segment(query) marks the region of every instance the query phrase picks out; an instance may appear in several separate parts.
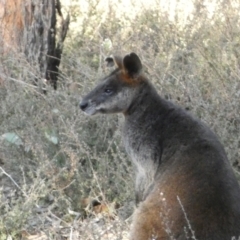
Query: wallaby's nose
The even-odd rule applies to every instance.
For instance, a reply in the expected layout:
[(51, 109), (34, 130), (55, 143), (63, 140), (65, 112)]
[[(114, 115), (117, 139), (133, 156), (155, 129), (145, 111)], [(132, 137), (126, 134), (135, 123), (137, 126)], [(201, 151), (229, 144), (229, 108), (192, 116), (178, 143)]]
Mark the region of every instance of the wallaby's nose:
[(80, 104), (81, 111), (82, 109), (83, 111), (87, 108), (88, 104), (88, 102), (86, 101), (82, 101)]

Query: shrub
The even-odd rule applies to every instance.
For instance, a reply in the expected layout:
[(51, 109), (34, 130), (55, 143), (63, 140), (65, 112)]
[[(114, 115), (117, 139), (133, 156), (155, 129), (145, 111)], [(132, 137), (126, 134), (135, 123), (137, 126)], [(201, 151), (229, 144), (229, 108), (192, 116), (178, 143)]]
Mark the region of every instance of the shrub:
[[(0, 141), (1, 200), (0, 240), (9, 235), (18, 239), (41, 233), (49, 239), (59, 239), (72, 234), (77, 240), (80, 234), (87, 239), (105, 239), (105, 235), (91, 228), (96, 224), (91, 216), (86, 217), (81, 204), (82, 200), (87, 197), (93, 198), (105, 203), (118, 202), (121, 207), (119, 211), (128, 211), (127, 216), (132, 212), (131, 202), (135, 199), (131, 164), (123, 149), (119, 127), (122, 121), (122, 116), (100, 116), (89, 118), (83, 115), (78, 106), (80, 98), (95, 85), (97, 81), (109, 71), (104, 64), (105, 57), (113, 53), (122, 54), (135, 51), (143, 61), (146, 75), (151, 79), (163, 96), (186, 108), (205, 122), (218, 134), (224, 146), (237, 174), (239, 170), (240, 122), (239, 114), (240, 108), (239, 96), (240, 92), (239, 76), (240, 54), (239, 41), (240, 31), (238, 27), (240, 7), (237, 1), (232, 0), (226, 3), (217, 0), (214, 11), (210, 14), (202, 1), (194, 1), (192, 13), (183, 19), (179, 7), (174, 17), (163, 11), (158, 1), (153, 2), (152, 7), (137, 6), (137, 3), (128, 3), (132, 14), (127, 11), (120, 11), (122, 6), (113, 1), (103, 8), (100, 1), (90, 0), (88, 9), (84, 12), (76, 5), (72, 6), (71, 10), (79, 27), (71, 29), (65, 45), (61, 65), (58, 90), (54, 91), (47, 85), (47, 95), (42, 94), (40, 75), (35, 68), (25, 61), (22, 55), (16, 53), (1, 57), (0, 64), (0, 98), (1, 104), (0, 113)], [(122, 239), (121, 231), (129, 228), (120, 220), (118, 228), (112, 227), (110, 231), (117, 230), (116, 239)], [(105, 219), (104, 227), (115, 222)], [(39, 86), (32, 84), (37, 78)]]

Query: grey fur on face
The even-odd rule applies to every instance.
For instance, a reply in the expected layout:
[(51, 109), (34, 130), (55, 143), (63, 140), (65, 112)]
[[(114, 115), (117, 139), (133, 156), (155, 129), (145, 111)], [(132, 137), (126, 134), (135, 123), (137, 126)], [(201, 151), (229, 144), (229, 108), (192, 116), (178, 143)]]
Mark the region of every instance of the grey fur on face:
[(94, 115), (98, 113), (118, 113), (127, 111), (134, 98), (137, 95), (138, 89), (123, 83), (120, 89), (117, 83), (116, 85), (117, 80), (110, 75), (86, 96), (83, 99), (80, 106), (85, 113), (89, 115)]

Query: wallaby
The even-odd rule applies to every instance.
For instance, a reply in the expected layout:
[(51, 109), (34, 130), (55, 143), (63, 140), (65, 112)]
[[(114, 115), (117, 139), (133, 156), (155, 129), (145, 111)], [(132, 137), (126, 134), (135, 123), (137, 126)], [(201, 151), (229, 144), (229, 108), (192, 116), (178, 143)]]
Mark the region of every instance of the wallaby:
[(125, 117), (123, 129), (123, 138), (126, 150), (130, 156), (135, 169), (136, 179), (135, 188), (138, 207), (134, 214), (132, 227), (130, 235), (130, 240), (153, 240), (172, 239), (183, 240), (187, 239), (208, 240), (237, 240), (240, 235), (240, 188), (223, 147), (214, 133), (203, 123), (175, 104), (160, 97), (151, 83), (142, 73), (142, 64), (139, 58), (134, 52), (122, 58), (116, 57), (106, 59), (110, 65), (114, 62), (117, 68), (108, 76), (104, 78), (98, 86), (82, 99), (80, 107), (86, 114), (91, 115), (99, 113), (123, 113)]

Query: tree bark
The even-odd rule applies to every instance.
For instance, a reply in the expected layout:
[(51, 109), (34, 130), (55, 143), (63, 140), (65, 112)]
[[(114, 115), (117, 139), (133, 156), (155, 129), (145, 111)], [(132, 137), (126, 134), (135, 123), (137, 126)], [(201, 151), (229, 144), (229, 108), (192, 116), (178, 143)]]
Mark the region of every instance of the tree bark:
[[(28, 61), (32, 64), (38, 66), (43, 80), (47, 80), (56, 90), (57, 88), (58, 69), (60, 64), (63, 45), (67, 32), (69, 24), (69, 15), (64, 19), (61, 9), (60, 0), (0, 0), (0, 36), (2, 40), (3, 49), (3, 53), (7, 53), (9, 51), (24, 52)], [(60, 21), (57, 29), (57, 19), (61, 20)]]

